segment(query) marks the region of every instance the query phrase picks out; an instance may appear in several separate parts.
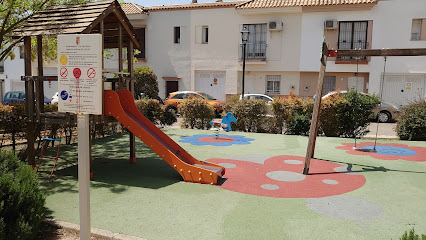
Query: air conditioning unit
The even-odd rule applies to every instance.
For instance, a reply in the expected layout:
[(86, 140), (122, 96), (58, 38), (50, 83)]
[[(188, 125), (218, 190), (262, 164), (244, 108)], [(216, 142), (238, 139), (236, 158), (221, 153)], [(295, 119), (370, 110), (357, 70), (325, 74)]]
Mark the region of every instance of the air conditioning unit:
[(324, 23), (324, 29), (337, 29), (338, 25), (338, 21), (336, 20), (326, 20)]
[(272, 31), (281, 31), (283, 28), (283, 23), (280, 21), (271, 21), (270, 23), (269, 21), (268, 27), (269, 25), (269, 30)]

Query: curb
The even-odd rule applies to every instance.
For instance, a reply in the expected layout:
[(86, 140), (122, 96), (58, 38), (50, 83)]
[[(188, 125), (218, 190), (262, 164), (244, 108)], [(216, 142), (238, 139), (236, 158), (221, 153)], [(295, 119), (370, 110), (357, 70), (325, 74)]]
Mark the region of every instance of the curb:
[[(101, 229), (93, 228), (91, 228), (91, 234), (93, 237), (97, 237), (114, 240), (146, 240), (146, 239), (128, 235), (113, 232)], [(45, 222), (46, 223), (53, 226), (59, 226), (64, 229), (75, 231), (79, 231), (80, 227), (79, 225), (67, 222), (65, 222), (53, 219), (46, 219)]]

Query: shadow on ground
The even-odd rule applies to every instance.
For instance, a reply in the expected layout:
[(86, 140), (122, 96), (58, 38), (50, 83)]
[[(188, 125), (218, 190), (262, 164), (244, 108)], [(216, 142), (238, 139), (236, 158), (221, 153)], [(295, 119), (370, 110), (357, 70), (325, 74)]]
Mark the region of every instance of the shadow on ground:
[[(109, 188), (111, 192), (118, 193), (124, 192), (130, 186), (153, 189), (158, 189), (182, 181), (181, 176), (176, 172), (164, 161), (155, 153), (140, 141), (136, 142), (137, 155), (136, 164), (129, 164), (129, 139), (128, 135), (118, 135), (95, 140), (93, 141), (92, 150), (92, 163), (93, 179), (91, 182), (91, 188)], [(60, 159), (58, 160), (57, 167), (53, 174), (51, 181), (49, 183), (49, 176), (53, 166), (53, 160), (48, 160), (42, 163), (40, 170), (40, 177), (42, 188), (46, 189), (48, 195), (60, 192), (78, 192), (78, 164), (77, 145), (65, 146), (61, 148)], [(48, 154), (55, 155), (55, 148), (48, 150)]]

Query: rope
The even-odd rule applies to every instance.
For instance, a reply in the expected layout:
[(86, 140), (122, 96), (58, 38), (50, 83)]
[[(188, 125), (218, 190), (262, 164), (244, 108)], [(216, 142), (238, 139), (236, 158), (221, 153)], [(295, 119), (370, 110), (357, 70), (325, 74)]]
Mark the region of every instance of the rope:
[[(382, 77), (380, 85), (380, 101), (379, 110), (380, 111), (382, 104), (383, 87), (385, 79), (386, 71), (387, 56), (384, 56), (384, 68)], [(375, 137), (374, 148), (372, 149), (376, 150), (376, 146), (378, 137), (379, 123), (380, 125), (379, 117), (377, 115), (376, 137), (375, 135)], [(377, 113), (379, 114), (381, 112)]]
[[(356, 67), (357, 65), (356, 70), (357, 68), (356, 73), (356, 79), (355, 92), (354, 109), (353, 107), (354, 116), (356, 116), (356, 111), (355, 109), (357, 101), (357, 93), (358, 95), (357, 89), (358, 83), (359, 67), (359, 57), (357, 57), (356, 60)], [(356, 149), (357, 141), (356, 130), (355, 127), (353, 131), (355, 143), (354, 146)], [(356, 127), (356, 124), (355, 125)]]

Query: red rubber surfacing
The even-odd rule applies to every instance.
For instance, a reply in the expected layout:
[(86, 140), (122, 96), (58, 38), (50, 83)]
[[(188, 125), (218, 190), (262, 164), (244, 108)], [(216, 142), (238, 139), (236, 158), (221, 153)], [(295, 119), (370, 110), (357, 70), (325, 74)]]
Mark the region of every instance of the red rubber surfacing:
[[(226, 180), (220, 187), (231, 191), (260, 196), (283, 198), (317, 198), (343, 194), (361, 188), (366, 182), (364, 175), (350, 174), (337, 172), (333, 169), (344, 166), (339, 164), (322, 160), (312, 159), (310, 166), (310, 173), (304, 180), (298, 181), (281, 181), (272, 179), (267, 176), (268, 173), (279, 171), (292, 172), (291, 174), (304, 178), (298, 174), (302, 173), (304, 165), (304, 157), (286, 155), (282, 155), (269, 158), (262, 164), (238, 160), (222, 159), (210, 159), (206, 161), (218, 164), (223, 163), (233, 164), (237, 166), (233, 168), (226, 168)], [(261, 187), (264, 183), (280, 187), (275, 190), (269, 190)], [(303, 162), (300, 164), (290, 164), (283, 162), (286, 160), (297, 160)], [(329, 182), (337, 182), (337, 184), (328, 184), (322, 181)]]

